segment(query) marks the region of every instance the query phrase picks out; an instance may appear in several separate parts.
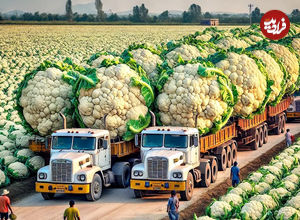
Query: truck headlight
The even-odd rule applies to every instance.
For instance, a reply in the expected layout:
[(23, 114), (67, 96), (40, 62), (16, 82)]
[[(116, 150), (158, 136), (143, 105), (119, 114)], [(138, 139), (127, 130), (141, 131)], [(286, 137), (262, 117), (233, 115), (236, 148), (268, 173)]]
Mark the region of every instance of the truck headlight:
[(135, 176), (143, 176), (143, 171), (135, 170), (133, 174)]
[(173, 174), (173, 178), (182, 178), (182, 173), (180, 172), (174, 172)]
[(77, 176), (78, 181), (82, 181), (82, 182), (86, 180), (86, 175), (85, 174), (81, 174)]
[(39, 173), (39, 177), (38, 175), (39, 179), (47, 179), (47, 173), (44, 173), (43, 172)]

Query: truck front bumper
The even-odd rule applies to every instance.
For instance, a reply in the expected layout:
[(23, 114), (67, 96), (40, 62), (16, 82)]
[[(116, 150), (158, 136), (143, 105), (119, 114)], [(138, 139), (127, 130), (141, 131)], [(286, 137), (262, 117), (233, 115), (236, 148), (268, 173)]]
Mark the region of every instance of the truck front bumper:
[(45, 182), (36, 182), (35, 185), (36, 192), (47, 193), (59, 193), (78, 194), (86, 194), (90, 192), (90, 184), (61, 184)]
[(287, 112), (287, 118), (300, 118), (300, 112)]
[(168, 191), (172, 190), (181, 191), (185, 191), (186, 185), (185, 181), (167, 181), (169, 180), (163, 181), (159, 181), (145, 180), (141, 180), (131, 179), (130, 183), (130, 187), (133, 189), (140, 190), (144, 190), (163, 191)]

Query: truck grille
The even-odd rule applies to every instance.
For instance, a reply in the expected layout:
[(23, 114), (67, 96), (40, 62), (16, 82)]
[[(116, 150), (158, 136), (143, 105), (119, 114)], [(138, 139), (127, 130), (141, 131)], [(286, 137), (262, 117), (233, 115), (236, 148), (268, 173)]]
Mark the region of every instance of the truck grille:
[(160, 157), (152, 157), (148, 158), (148, 172), (149, 178), (158, 179), (167, 179), (168, 175), (168, 161), (166, 158)]
[(296, 107), (296, 112), (300, 112), (300, 101), (295, 101)]
[(67, 160), (54, 160), (51, 162), (52, 174), (52, 181), (59, 182), (72, 182), (72, 162)]

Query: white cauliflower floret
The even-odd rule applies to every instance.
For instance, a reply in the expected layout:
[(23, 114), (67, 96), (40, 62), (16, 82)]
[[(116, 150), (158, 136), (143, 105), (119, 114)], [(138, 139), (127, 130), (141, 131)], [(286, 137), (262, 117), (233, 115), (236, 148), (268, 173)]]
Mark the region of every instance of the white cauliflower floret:
[(297, 186), (292, 182), (288, 180), (285, 180), (282, 182), (287, 190), (291, 192), (295, 190)]
[[(23, 114), (26, 120), (30, 125), (33, 129), (37, 130), (40, 134), (44, 136), (52, 132), (61, 128), (63, 124), (62, 119), (59, 115), (59, 113), (71, 108), (72, 86), (62, 80), (63, 72), (56, 68), (49, 68), (44, 71), (39, 71), (33, 78), (28, 81), (28, 85), (22, 90), (22, 94), (20, 98), (20, 104), (23, 109)], [(70, 115), (66, 115), (68, 124), (70, 127), (72, 119)]]
[(34, 152), (32, 150), (28, 149), (22, 149), (18, 151), (17, 151), (15, 155), (19, 160), (24, 162), (29, 158), (34, 156)]
[(236, 188), (238, 187), (234, 188), (231, 190), (230, 190), (229, 194), (235, 194), (241, 196), (241, 195), (245, 195), (247, 193), (240, 188)]
[(224, 38), (223, 38), (216, 43), (216, 47), (217, 46), (224, 49), (228, 49), (233, 46), (233, 47), (238, 48), (246, 48), (250, 46), (245, 40), (236, 38), (234, 37), (226, 37)]
[(269, 192), (269, 194), (273, 196), (278, 199), (280, 199), (290, 194), (289, 191), (288, 191), (284, 188), (280, 187), (280, 188), (271, 189)]
[(254, 182), (259, 182), (260, 180), (263, 176), (264, 175), (258, 172), (254, 172), (254, 174), (253, 172), (249, 178), (249, 180), (253, 181)]
[(6, 176), (4, 172), (1, 170), (0, 171), (0, 186), (4, 184), (5, 184), (6, 180)]
[(220, 200), (223, 201), (224, 201), (230, 204), (230, 202), (232, 202), (234, 206), (241, 204), (243, 201), (242, 197), (239, 195), (233, 193), (229, 193), (227, 194), (223, 196), (222, 196)]
[(225, 210), (230, 211), (232, 210), (232, 207), (227, 202), (221, 201), (215, 201), (210, 207), (211, 212), (211, 216), (214, 217), (221, 217), (225, 215)]
[(300, 176), (300, 166), (298, 166), (298, 167), (293, 169), (291, 172), (292, 174), (296, 174), (296, 175)]
[(272, 197), (272, 196), (265, 194), (261, 195), (257, 195), (250, 198), (251, 201), (258, 201), (265, 205), (268, 209), (274, 209), (276, 208), (278, 204), (276, 202)]
[(7, 156), (6, 155), (3, 159), (3, 163), (6, 167), (7, 166), (12, 163), (17, 161), (18, 159), (15, 157), (11, 155)]
[(261, 202), (257, 201), (250, 201), (243, 206), (241, 210), (241, 213), (244, 213), (253, 220), (260, 219), (262, 217), (263, 213), (263, 206)]
[(198, 217), (197, 220), (213, 220), (215, 219), (208, 216), (200, 216), (202, 217)]
[[(132, 85), (131, 79), (132, 77), (140, 79), (139, 75), (126, 64), (120, 64), (107, 67), (102, 67), (97, 69), (97, 77), (99, 81), (94, 88), (86, 90), (83, 87), (80, 91), (80, 94), (78, 98), (79, 103), (78, 107), (79, 113), (85, 125), (90, 128), (105, 129), (109, 130), (112, 138), (124, 135), (127, 129), (126, 124), (129, 120), (138, 120), (140, 116), (145, 117), (148, 112), (145, 100), (141, 93), (140, 87)], [(107, 115), (106, 120), (106, 128), (104, 124), (104, 116)]]
[[(295, 213), (298, 216), (300, 216), (300, 212), (295, 209), (295, 208), (287, 206), (280, 208), (276, 217), (276, 219), (281, 220), (281, 219), (284, 220), (289, 220), (289, 218), (293, 216)], [(282, 217), (283, 215), (283, 219)]]
[(253, 191), (251, 190), (253, 189), (251, 184), (247, 182), (243, 182), (239, 184), (236, 188), (239, 188), (248, 193), (249, 192)]
[(284, 74), (281, 70), (279, 64), (272, 58), (273, 57), (263, 50), (256, 50), (252, 52), (256, 57), (262, 60), (265, 65), (266, 70), (268, 74), (270, 80), (273, 80), (274, 84), (271, 87), (272, 91), (270, 95), (270, 102), (274, 101), (276, 98), (280, 93), (282, 89), (281, 84), (284, 79)]
[(119, 58), (109, 54), (105, 54), (101, 55), (98, 55), (100, 56), (91, 62), (91, 67), (92, 67), (96, 68), (100, 66), (102, 62), (106, 59), (112, 60), (116, 60), (119, 59)]
[(157, 99), (157, 104), (159, 111), (161, 121), (163, 125), (180, 126), (195, 127), (195, 116), (198, 115), (196, 128), (201, 129), (209, 129), (213, 127), (215, 121), (222, 121), (222, 115), (228, 110), (228, 104), (223, 99), (221, 95), (220, 85), (219, 84), (216, 76), (208, 77), (201, 77), (198, 73), (199, 64), (188, 64), (186, 65), (181, 65), (175, 68), (174, 69), (174, 73), (169, 77)]
[(278, 167), (274, 166), (263, 166), (262, 169), (264, 169), (277, 176), (278, 177), (280, 177), (282, 173), (282, 172)]
[(264, 182), (269, 183), (267, 184), (271, 184), (275, 181), (273, 180), (277, 180), (277, 177), (275, 175), (271, 174), (267, 174), (264, 178)]
[(26, 178), (29, 174), (28, 168), (22, 163), (20, 162), (15, 162), (11, 164), (8, 167), (8, 171), (10, 175), (14, 178)]
[(234, 114), (239, 115), (246, 117), (257, 110), (263, 102), (265, 98), (265, 92), (267, 88), (267, 84), (266, 77), (259, 69), (254, 59), (251, 58), (244, 54), (240, 55), (236, 53), (231, 52), (227, 54), (227, 58), (217, 63), (216, 66), (224, 71), (231, 81), (237, 88), (238, 96), (238, 101), (234, 108)]
[(291, 79), (287, 80), (287, 90), (288, 90), (292, 87), (293, 87), (296, 82), (298, 78), (299, 72), (299, 67), (298, 60), (296, 56), (296, 55), (291, 52), (290, 52), (288, 48), (282, 45), (273, 43), (267, 48), (271, 48), (277, 56), (281, 60), (287, 71), (290, 76), (290, 78)]
[(26, 165), (28, 165), (30, 169), (34, 170), (32, 171), (36, 171), (38, 170), (44, 166), (45, 166), (45, 159), (40, 156), (35, 156), (31, 158), (26, 161)]
[(292, 198), (284, 205), (292, 207), (298, 210), (300, 210), (300, 196), (296, 196)]
[(13, 155), (11, 151), (7, 150), (3, 150), (5, 151), (1, 151), (0, 154), (0, 158), (5, 158), (7, 156), (12, 156)]
[(20, 136), (16, 138), (16, 146), (19, 147), (28, 147), (29, 144), (29, 140), (32, 138), (28, 135), (23, 135), (25, 136)]
[(295, 151), (295, 150), (291, 148), (288, 148), (284, 150), (283, 153), (290, 155), (293, 155)]
[(290, 175), (289, 175), (283, 179), (283, 181), (287, 180), (288, 181), (293, 182), (291, 183), (298, 184), (299, 182), (299, 177), (297, 175), (293, 174), (292, 174)]
[(260, 182), (262, 183), (259, 183), (256, 185), (254, 187), (257, 192), (261, 194), (266, 192), (271, 189), (271, 186), (268, 184), (264, 182)]

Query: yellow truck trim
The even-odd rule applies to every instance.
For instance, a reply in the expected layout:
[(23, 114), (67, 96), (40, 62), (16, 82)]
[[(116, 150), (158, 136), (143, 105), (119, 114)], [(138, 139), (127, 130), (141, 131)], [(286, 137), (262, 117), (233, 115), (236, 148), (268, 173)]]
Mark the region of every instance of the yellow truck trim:
[(299, 118), (300, 116), (300, 112), (287, 112), (287, 118)]
[[(90, 184), (59, 184), (44, 182), (36, 182), (35, 184), (36, 192), (47, 193), (58, 193), (77, 194), (88, 194), (90, 191)], [(69, 189), (70, 186), (72, 186), (72, 190)]]
[[(133, 189), (140, 190), (149, 190), (168, 191), (172, 190), (181, 191), (185, 191), (186, 187), (185, 181), (159, 181), (145, 180), (141, 180), (131, 179), (130, 183), (130, 187)], [(166, 182), (169, 187), (166, 188), (165, 186)], [(146, 186), (146, 181), (148, 186)]]

